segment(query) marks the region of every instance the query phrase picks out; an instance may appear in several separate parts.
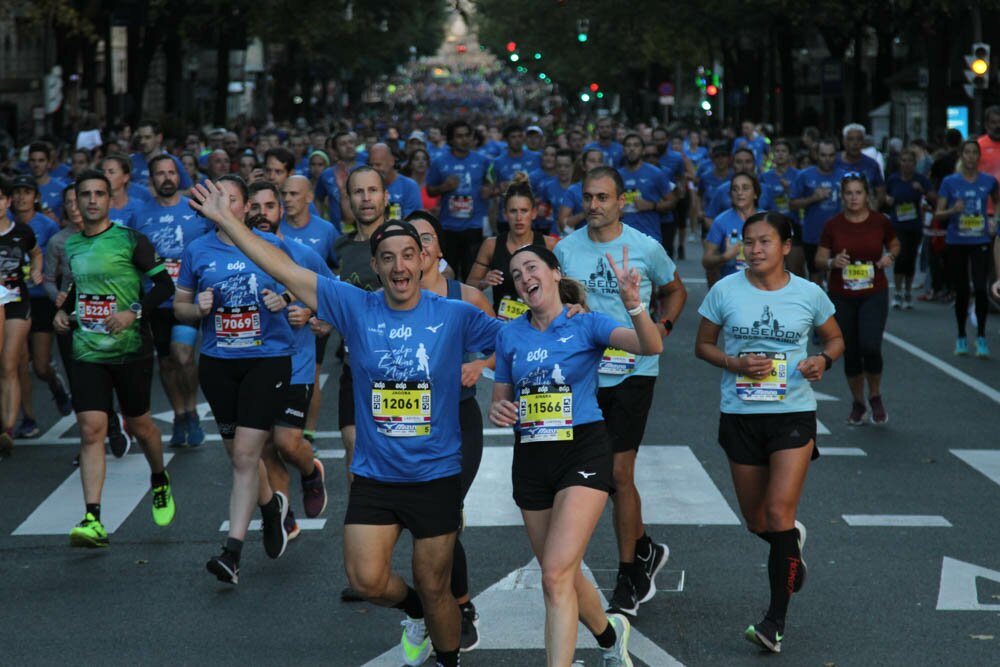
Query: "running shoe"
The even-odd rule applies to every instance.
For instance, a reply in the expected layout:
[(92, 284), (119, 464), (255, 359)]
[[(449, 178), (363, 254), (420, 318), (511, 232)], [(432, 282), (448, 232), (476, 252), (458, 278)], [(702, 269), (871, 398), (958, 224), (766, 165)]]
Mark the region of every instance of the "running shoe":
[(867, 413), (867, 410), (863, 403), (855, 401), (852, 404), (852, 408), (846, 422), (850, 425), (859, 426), (864, 424), (864, 419)]
[(623, 573), (619, 573), (608, 611), (624, 613), (636, 617), (639, 604), (635, 587), (631, 577)]
[(66, 388), (63, 378), (56, 372), (52, 388), (52, 396), (62, 417), (72, 414), (73, 410), (70, 396)]
[(288, 541), (291, 541), (298, 537), (301, 531), (295, 519), (294, 514), (290, 507), (283, 522)]
[(193, 447), (201, 446), (205, 440), (205, 434), (201, 426), (197, 411), (188, 414), (187, 421), (187, 426), (188, 430), (186, 439), (188, 446)]
[(913, 301), (911, 293), (908, 292), (904, 294), (903, 303), (903, 310), (911, 310), (914, 308)]
[(977, 337), (975, 344), (975, 355), (977, 358), (988, 359), (990, 356), (990, 352), (985, 337)]
[(460, 648), (461, 652), (470, 652), (477, 647), (479, 642), (478, 623), (479, 616), (475, 609), (474, 605), (470, 602), (460, 605), (461, 619)]
[(968, 340), (964, 337), (959, 337), (956, 341), (954, 352), (954, 356), (967, 356), (969, 351), (968, 346)]
[(13, 453), (14, 439), (10, 431), (4, 431), (0, 432), (0, 457), (7, 458), (11, 457)]
[(878, 396), (869, 396), (869, 404), (871, 408), (871, 423), (875, 425), (885, 425), (888, 421), (888, 414), (879, 394)]
[(608, 618), (609, 624), (614, 628), (616, 635), (616, 643), (608, 649), (601, 649), (602, 659), (601, 667), (633, 667), (633, 663), (628, 653), (628, 643), (630, 635), (630, 624), (627, 618), (620, 614), (609, 614)]
[(277, 508), (271, 508), (270, 504), (261, 507), (263, 542), (266, 554), (273, 559), (279, 558), (283, 553), (287, 545), (288, 537), (284, 524), (288, 509), (287, 497), (280, 491), (274, 491), (273, 495), (277, 502)]
[(206, 569), (220, 581), (234, 585), (238, 584), (239, 564), (239, 560), (235, 553), (223, 547), (221, 554), (213, 557), (206, 563)]
[(74, 547), (96, 548), (109, 547), (109, 541), (107, 532), (101, 523), (93, 514), (88, 512), (80, 523), (71, 530), (69, 537), (70, 545)]
[(15, 437), (19, 439), (31, 439), (39, 437), (41, 433), (36, 421), (25, 416), (23, 417), (20, 425), (15, 433)]
[(641, 570), (633, 581), (637, 599), (640, 604), (649, 601), (657, 591), (655, 584), (655, 577), (666, 563), (669, 557), (669, 547), (665, 544), (659, 544), (649, 541), (650, 549), (645, 553), (636, 552), (636, 560)]
[(187, 419), (184, 415), (174, 416), (173, 425), (169, 446), (172, 447), (182, 447), (186, 445), (188, 436), (188, 423)]
[(747, 640), (774, 653), (780, 653), (783, 636), (775, 622), (766, 617), (761, 622), (756, 625), (751, 625), (745, 630), (744, 635)]
[(131, 446), (131, 438), (126, 435), (123, 431), (120, 417), (115, 413), (109, 415), (108, 428), (108, 446), (112, 454), (116, 458), (121, 458), (127, 454)]
[(903, 300), (901, 294), (895, 293), (892, 300), (891, 305), (892, 309), (898, 310), (902, 308)]
[(175, 504), (173, 499), (169, 473), (164, 470), (164, 474), (167, 479), (166, 484), (152, 487), (152, 510), (154, 522), (161, 527), (170, 525), (174, 519), (175, 515)]
[(401, 622), (403, 629), (401, 642), (404, 664), (408, 666), (417, 667), (423, 664), (429, 656), (432, 648), (430, 638), (423, 618), (417, 619), (408, 617)]
[(325, 487), (325, 471), (323, 465), (319, 459), (314, 459), (314, 463), (317, 473), (313, 479), (302, 478), (302, 482), (303, 504), (306, 516), (310, 518), (315, 518), (324, 512), (327, 504), (327, 493)]
[(803, 547), (806, 542), (807, 530), (803, 523), (796, 519), (795, 524), (795, 528), (798, 534), (797, 542), (800, 553), (799, 559), (800, 563), (800, 567), (797, 573), (793, 586), (793, 592), (799, 592), (804, 585), (807, 574), (807, 567), (802, 554)]

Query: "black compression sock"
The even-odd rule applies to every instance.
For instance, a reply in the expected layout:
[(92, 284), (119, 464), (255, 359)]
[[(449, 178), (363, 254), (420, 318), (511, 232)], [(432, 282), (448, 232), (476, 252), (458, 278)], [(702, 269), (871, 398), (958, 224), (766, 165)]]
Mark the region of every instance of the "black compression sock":
[(644, 555), (652, 552), (653, 541), (644, 531), (643, 534), (635, 543), (635, 548), (636, 554), (642, 554)]
[(456, 648), (454, 651), (440, 651), (435, 646), (436, 663), (436, 667), (459, 667), (459, 660), (460, 650)]
[(796, 577), (801, 565), (800, 553), (797, 541), (799, 535), (795, 529), (777, 532), (771, 532), (771, 548), (768, 561), (768, 569), (771, 597), (769, 606), (766, 616), (776, 622), (780, 630), (783, 630), (787, 610), (793, 590)]
[(243, 545), (243, 541), (235, 538), (227, 538), (224, 548), (228, 551), (232, 553), (236, 556), (237, 560), (240, 558)]
[(405, 599), (393, 607), (403, 610), (409, 618), (420, 619), (424, 617), (424, 612), (421, 601), (418, 594), (413, 588), (408, 586)]
[(753, 534), (770, 545), (771, 541), (771, 537), (772, 533), (766, 532), (755, 532)]
[(101, 504), (97, 503), (86, 503), (86, 513), (92, 514), (96, 520), (100, 521), (101, 517)]
[(152, 487), (164, 486), (170, 483), (169, 481), (165, 472), (166, 471), (162, 471), (158, 473), (151, 473), (151, 483)]
[(606, 628), (601, 634), (594, 634), (596, 641), (602, 649), (612, 648), (617, 640), (617, 636), (614, 627), (609, 621)]
[(453, 554), (453, 561), (451, 575), (451, 593), (454, 598), (459, 599), (468, 594), (467, 558), (463, 547), (460, 541), (456, 538)]
[(310, 474), (301, 476), (303, 481), (312, 481), (316, 479), (319, 475), (319, 470), (320, 472), (319, 466), (315, 465), (314, 466), (313, 470)]

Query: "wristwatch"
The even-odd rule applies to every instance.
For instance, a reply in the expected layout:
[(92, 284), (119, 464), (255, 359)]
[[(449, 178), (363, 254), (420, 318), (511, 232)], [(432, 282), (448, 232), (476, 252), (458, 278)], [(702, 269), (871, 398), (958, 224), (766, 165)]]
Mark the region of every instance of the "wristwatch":
[(659, 322), (663, 325), (667, 335), (671, 334), (673, 327), (673, 323), (670, 319), (664, 318)]
[(136, 317), (136, 319), (140, 319), (142, 315), (142, 308), (141, 304), (137, 302), (130, 303), (129, 309)]
[(829, 355), (822, 351), (819, 356), (823, 357), (825, 361), (825, 370), (830, 370), (833, 364), (833, 359)]

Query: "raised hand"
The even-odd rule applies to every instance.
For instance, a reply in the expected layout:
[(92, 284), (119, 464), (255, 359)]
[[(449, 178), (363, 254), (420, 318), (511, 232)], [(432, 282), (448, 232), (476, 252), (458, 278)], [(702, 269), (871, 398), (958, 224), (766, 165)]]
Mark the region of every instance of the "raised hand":
[(620, 297), (626, 309), (630, 310), (641, 305), (640, 286), (641, 277), (638, 271), (634, 268), (630, 269), (628, 262), (628, 246), (623, 246), (623, 258), (621, 268), (616, 264), (610, 253), (605, 253), (618, 284)]

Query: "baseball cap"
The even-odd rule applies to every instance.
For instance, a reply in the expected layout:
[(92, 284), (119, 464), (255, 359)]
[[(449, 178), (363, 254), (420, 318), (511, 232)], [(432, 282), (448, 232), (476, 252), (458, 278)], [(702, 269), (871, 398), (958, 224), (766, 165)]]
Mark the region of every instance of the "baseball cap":
[(414, 130), (408, 135), (407, 141), (416, 140), (426, 143), (426, 136), (424, 132), (419, 130)]
[(11, 187), (14, 189), (19, 188), (27, 188), (38, 192), (38, 188), (36, 180), (31, 175), (18, 175), (13, 179)]
[(542, 128), (537, 125), (531, 125), (526, 128), (525, 132), (528, 134), (536, 133), (544, 135)]

